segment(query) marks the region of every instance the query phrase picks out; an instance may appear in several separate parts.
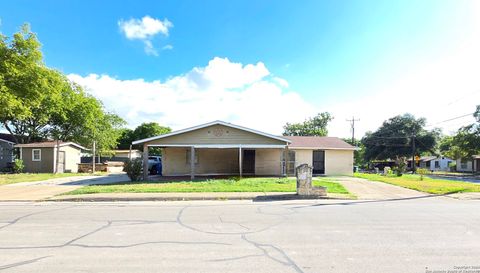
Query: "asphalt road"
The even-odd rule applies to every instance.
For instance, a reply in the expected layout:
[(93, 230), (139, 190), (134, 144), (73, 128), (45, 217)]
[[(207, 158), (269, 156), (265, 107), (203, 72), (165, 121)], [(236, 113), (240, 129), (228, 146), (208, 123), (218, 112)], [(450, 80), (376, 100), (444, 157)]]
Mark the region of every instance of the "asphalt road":
[(10, 202), (0, 203), (0, 271), (9, 272), (276, 272), (428, 272), (432, 270), (452, 270), (457, 266), (480, 266), (480, 201), (427, 196), (389, 201), (342, 201), (336, 200), (267, 202), (233, 201), (96, 203), (16, 203)]

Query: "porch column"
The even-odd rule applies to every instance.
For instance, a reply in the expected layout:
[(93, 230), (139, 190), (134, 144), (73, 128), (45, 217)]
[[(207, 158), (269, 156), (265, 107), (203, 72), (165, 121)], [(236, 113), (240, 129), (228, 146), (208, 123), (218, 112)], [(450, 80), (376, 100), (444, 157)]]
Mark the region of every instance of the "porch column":
[(148, 180), (148, 145), (145, 143), (143, 146), (143, 179), (144, 181)]
[(239, 150), (239, 177), (242, 178), (243, 166), (242, 149), (240, 145)]
[(194, 146), (191, 146), (190, 159), (191, 176), (191, 180), (194, 180), (195, 176), (195, 150)]
[(284, 172), (284, 176), (287, 177), (288, 172), (287, 167), (288, 169), (288, 146), (285, 146), (284, 151), (284, 159), (285, 165)]

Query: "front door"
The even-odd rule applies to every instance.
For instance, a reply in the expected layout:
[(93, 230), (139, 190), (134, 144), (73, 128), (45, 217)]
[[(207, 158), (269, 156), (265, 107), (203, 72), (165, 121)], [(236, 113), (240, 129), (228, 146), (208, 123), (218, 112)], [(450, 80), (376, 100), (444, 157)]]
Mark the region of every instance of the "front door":
[(63, 173), (65, 169), (65, 151), (60, 151), (58, 154), (58, 171), (56, 172), (60, 173)]
[(255, 172), (255, 150), (243, 150), (243, 151), (242, 173), (247, 174), (254, 174)]
[(325, 174), (325, 151), (321, 150), (317, 150), (313, 151), (313, 174)]

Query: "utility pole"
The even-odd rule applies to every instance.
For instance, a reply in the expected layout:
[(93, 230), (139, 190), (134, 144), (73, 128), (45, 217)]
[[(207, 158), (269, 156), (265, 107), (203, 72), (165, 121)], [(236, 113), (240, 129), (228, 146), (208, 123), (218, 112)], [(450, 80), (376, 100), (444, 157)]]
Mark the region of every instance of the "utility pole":
[(412, 136), (412, 173), (415, 173), (416, 171), (415, 152), (416, 153), (415, 139), (416, 135), (414, 133)]
[(351, 120), (347, 119), (346, 121), (350, 122), (351, 123), (352, 137), (352, 145), (356, 146), (355, 143), (355, 121), (360, 121), (360, 119), (355, 119), (355, 118), (353, 115)]

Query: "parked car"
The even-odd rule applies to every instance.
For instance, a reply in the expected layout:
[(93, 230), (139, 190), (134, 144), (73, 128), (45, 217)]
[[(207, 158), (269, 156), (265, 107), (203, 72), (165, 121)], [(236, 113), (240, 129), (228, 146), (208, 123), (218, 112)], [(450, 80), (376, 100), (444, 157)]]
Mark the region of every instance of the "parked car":
[(159, 174), (161, 175), (162, 173), (162, 163), (161, 156), (149, 156), (148, 159), (148, 170), (150, 174), (154, 175)]

